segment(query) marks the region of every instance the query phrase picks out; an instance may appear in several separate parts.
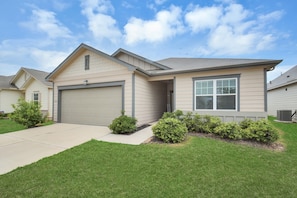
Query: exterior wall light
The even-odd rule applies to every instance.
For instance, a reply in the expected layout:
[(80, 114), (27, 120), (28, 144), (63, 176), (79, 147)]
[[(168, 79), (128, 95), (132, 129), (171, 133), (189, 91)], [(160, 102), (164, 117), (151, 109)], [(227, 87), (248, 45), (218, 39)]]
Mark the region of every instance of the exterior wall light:
[(84, 80), (83, 83), (84, 81), (84, 85), (88, 85), (88, 80)]

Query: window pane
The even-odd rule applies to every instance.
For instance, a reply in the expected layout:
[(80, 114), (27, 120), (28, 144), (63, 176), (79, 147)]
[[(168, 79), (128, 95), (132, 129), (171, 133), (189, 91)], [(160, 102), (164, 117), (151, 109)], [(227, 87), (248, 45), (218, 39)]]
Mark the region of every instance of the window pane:
[(222, 88), (217, 88), (217, 94), (222, 94)]
[(236, 96), (232, 95), (229, 95), (225, 96), (217, 96), (217, 109), (224, 109), (235, 110), (236, 108)]
[(230, 86), (231, 86), (235, 87), (236, 83), (236, 81), (237, 80), (234, 79), (230, 80)]
[(221, 87), (222, 85), (222, 80), (217, 80), (217, 87)]
[(38, 101), (38, 93), (34, 93), (34, 99), (32, 100), (37, 101)]
[(213, 97), (211, 96), (197, 96), (196, 99), (196, 109), (213, 109)]
[(210, 88), (211, 87), (212, 89), (213, 85), (213, 81), (208, 81), (208, 87)]
[(223, 80), (223, 85), (224, 87), (228, 87), (229, 83), (229, 80)]
[(230, 90), (231, 95), (232, 94), (236, 93), (236, 88), (235, 87), (231, 87)]
[(202, 83), (202, 87), (205, 88), (207, 87), (207, 81), (203, 81)]
[(207, 88), (203, 88), (202, 90), (202, 94), (207, 94)]

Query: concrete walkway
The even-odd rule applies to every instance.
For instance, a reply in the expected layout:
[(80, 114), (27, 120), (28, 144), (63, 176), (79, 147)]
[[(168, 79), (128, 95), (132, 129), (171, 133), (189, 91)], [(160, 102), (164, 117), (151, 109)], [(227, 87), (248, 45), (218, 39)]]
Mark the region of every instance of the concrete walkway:
[(27, 165), (49, 156), (56, 154), (65, 150), (81, 144), (93, 139), (101, 141), (120, 143), (138, 145), (145, 141), (153, 135), (150, 127), (149, 127), (130, 135), (119, 135), (111, 134), (110, 130), (106, 127), (85, 125), (67, 124), (55, 124), (47, 126), (29, 129), (0, 135), (0, 175), (11, 171), (18, 167)]

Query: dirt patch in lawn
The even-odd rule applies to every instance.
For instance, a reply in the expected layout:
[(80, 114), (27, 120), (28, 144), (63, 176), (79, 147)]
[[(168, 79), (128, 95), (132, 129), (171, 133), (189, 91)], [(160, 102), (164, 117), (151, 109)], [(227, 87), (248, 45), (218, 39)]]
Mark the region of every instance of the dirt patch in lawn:
[[(285, 150), (285, 149), (284, 145), (278, 142), (273, 143), (269, 144), (262, 143), (253, 141), (241, 140), (236, 140), (224, 139), (217, 136), (213, 134), (197, 133), (190, 133), (187, 135), (192, 136), (196, 136), (200, 137), (216, 139), (216, 140), (221, 141), (248, 146), (258, 148), (270, 150), (272, 151), (276, 151), (280, 152)], [(153, 136), (144, 142), (146, 144), (154, 143), (157, 144), (167, 144), (169, 143), (165, 143), (157, 137)]]

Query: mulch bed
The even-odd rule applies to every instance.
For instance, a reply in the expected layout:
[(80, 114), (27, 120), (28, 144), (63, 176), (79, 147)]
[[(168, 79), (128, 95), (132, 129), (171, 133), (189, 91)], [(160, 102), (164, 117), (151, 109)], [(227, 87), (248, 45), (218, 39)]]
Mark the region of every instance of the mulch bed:
[[(280, 143), (275, 143), (267, 144), (253, 141), (241, 140), (236, 140), (224, 139), (217, 136), (213, 134), (199, 133), (188, 133), (189, 136), (196, 136), (206, 138), (210, 138), (215, 139), (221, 141), (237, 144), (244, 145), (252, 147), (270, 150), (275, 151), (284, 151), (285, 149), (284, 145), (283, 145)], [(165, 143), (157, 137), (153, 136), (144, 142), (144, 144), (167, 144), (169, 143)]]

